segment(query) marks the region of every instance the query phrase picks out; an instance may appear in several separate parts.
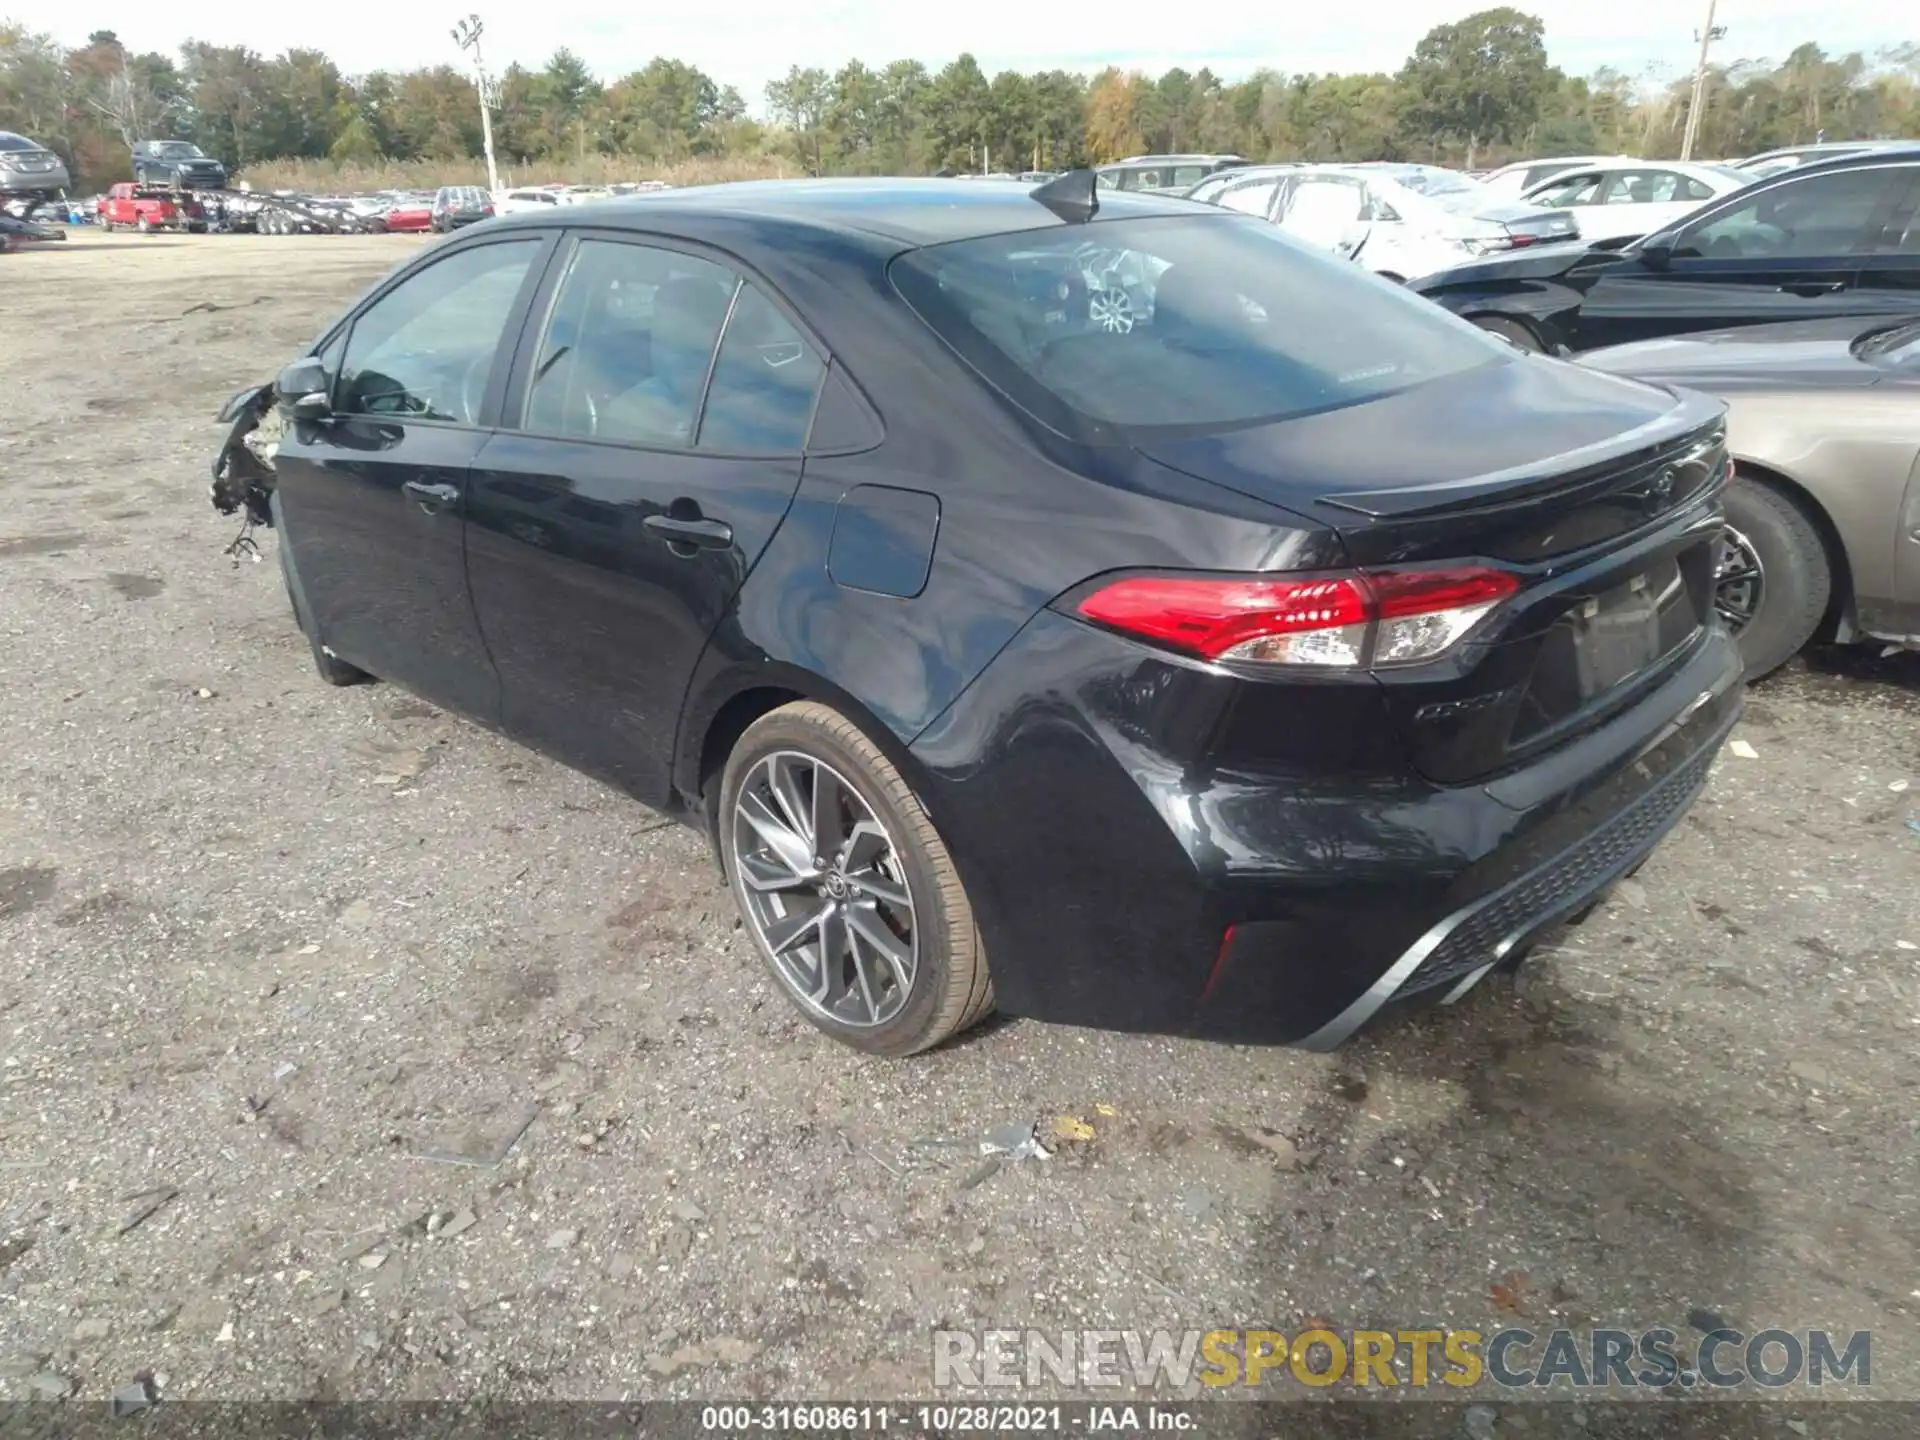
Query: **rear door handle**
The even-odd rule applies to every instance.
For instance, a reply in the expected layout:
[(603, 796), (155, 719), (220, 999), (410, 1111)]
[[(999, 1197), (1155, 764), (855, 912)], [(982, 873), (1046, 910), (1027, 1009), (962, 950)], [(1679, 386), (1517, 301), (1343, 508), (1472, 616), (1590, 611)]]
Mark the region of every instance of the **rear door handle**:
[(647, 516), (644, 522), (646, 528), (668, 540), (672, 545), (705, 548), (727, 548), (733, 544), (733, 533), (730, 525), (720, 521), (703, 518), (689, 518), (663, 513)]
[(1846, 283), (1840, 280), (1828, 281), (1807, 281), (1789, 281), (1779, 287), (1781, 292), (1809, 298), (1834, 294), (1846, 289)]
[(416, 481), (405, 481), (402, 486), (403, 492), (410, 498), (417, 502), (423, 512), (433, 514), (457, 503), (460, 497), (460, 488), (449, 484), (439, 483), (432, 484)]

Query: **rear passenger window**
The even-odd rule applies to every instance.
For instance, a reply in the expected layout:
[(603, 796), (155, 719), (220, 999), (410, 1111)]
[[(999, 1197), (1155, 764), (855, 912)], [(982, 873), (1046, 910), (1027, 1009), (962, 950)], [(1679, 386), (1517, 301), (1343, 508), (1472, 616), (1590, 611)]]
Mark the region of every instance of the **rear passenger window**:
[(590, 240), (580, 243), (556, 296), (529, 392), (526, 428), (554, 436), (674, 448), (690, 446), (717, 340), (738, 280), (730, 269), (701, 258), (643, 244)]
[(776, 307), (757, 288), (747, 284), (741, 289), (719, 351), (698, 440), (699, 449), (736, 453), (795, 453), (804, 450), (816, 395), (825, 366), (823, 360)]

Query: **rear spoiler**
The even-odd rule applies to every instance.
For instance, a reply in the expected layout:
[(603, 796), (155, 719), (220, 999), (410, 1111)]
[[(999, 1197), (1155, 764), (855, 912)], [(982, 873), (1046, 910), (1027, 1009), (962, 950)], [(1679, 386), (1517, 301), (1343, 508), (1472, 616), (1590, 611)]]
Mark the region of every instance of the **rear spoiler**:
[(1540, 477), (1534, 464), (1446, 482), (1322, 497), (1319, 503), (1377, 520), (1413, 519), (1475, 511), (1493, 511), (1533, 502), (1548, 494), (1573, 489), (1588, 481), (1617, 479), (1622, 469), (1662, 461), (1684, 465), (1725, 444), (1724, 423), (1703, 438), (1700, 428), (1722, 413), (1717, 403), (1692, 395), (1663, 417), (1609, 439), (1554, 458), (1554, 474)]

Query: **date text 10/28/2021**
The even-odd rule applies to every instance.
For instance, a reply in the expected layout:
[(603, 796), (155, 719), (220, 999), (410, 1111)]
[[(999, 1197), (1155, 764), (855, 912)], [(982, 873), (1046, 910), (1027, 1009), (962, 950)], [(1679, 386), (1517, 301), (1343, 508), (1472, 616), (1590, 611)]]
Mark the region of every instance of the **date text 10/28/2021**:
[(1201, 1428), (1200, 1407), (1156, 1404), (959, 1404), (721, 1404), (701, 1407), (700, 1430), (719, 1435), (778, 1434), (869, 1434), (1056, 1433), (1193, 1432)]

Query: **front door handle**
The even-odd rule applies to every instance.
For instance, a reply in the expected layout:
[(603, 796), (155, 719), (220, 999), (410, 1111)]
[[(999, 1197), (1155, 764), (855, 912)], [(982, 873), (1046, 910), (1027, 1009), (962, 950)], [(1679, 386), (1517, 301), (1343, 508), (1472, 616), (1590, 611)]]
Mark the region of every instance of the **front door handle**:
[(705, 518), (676, 516), (669, 512), (647, 516), (644, 521), (646, 528), (668, 540), (674, 547), (727, 548), (733, 544), (733, 533), (730, 525), (720, 521)]
[(433, 484), (417, 481), (405, 481), (402, 486), (403, 492), (417, 503), (424, 513), (434, 514), (458, 502), (460, 495), (459, 488), (450, 484), (438, 483)]
[(1808, 280), (1787, 282), (1779, 287), (1780, 292), (1810, 298), (1838, 293), (1846, 288), (1844, 281), (1818, 281)]

